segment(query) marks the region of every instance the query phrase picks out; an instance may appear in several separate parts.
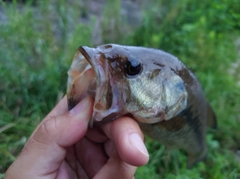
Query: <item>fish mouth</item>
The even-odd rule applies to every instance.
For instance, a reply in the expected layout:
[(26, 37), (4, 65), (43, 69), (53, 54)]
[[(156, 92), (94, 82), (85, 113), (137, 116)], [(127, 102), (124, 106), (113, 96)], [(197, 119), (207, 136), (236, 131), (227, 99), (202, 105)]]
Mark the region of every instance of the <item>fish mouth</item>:
[[(83, 84), (88, 86), (87, 89), (87, 94), (83, 94), (83, 96), (89, 95), (94, 98), (94, 102), (92, 118), (90, 122), (90, 126), (93, 126), (93, 123), (103, 124), (111, 121), (115, 119), (120, 116), (119, 96), (120, 92), (110, 74), (109, 66), (104, 53), (98, 48), (91, 48), (84, 46), (80, 46), (76, 56), (75, 54), (75, 58), (81, 59), (77, 60), (83, 64), (78, 66), (78, 70), (80, 70), (82, 74), (80, 75), (83, 81), (86, 76), (85, 73), (90, 70), (95, 71), (90, 80), (88, 80), (87, 84)], [(76, 68), (76, 63), (75, 66)]]

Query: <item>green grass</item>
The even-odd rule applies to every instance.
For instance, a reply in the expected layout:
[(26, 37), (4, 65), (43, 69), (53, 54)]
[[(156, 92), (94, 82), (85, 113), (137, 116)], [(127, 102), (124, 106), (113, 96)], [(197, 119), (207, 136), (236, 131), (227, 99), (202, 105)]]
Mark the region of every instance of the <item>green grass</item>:
[[(240, 37), (240, 3), (236, 0), (223, 0), (221, 4), (216, 0), (208, 1), (184, 0), (180, 1), (157, 0), (152, 2), (153, 7), (146, 13), (141, 27), (120, 38), (122, 25), (116, 24), (115, 31), (108, 37), (109, 30), (107, 26), (109, 15), (119, 22), (119, 4), (112, 9), (104, 8), (103, 37), (104, 43), (112, 42), (116, 43), (160, 48), (177, 56), (195, 73), (201, 82), (205, 93), (217, 115), (219, 128), (215, 131), (209, 131), (207, 138), (209, 153), (208, 157), (205, 161), (198, 164), (191, 170), (186, 169), (186, 156), (183, 151), (177, 150), (168, 152), (162, 145), (148, 138), (146, 144), (150, 153), (150, 161), (146, 166), (138, 168), (136, 178), (166, 178), (170, 179), (211, 178), (215, 179), (240, 178), (240, 161), (235, 154), (240, 148), (240, 133), (239, 129), (240, 123), (240, 88), (237, 84), (239, 77), (239, 69), (233, 74), (228, 73), (232, 63), (238, 59), (234, 41)], [(8, 21), (0, 26), (0, 179), (8, 167), (14, 160), (35, 127), (54, 105), (59, 98), (66, 90), (67, 71), (76, 50), (80, 45), (93, 45), (91, 41), (91, 23), (87, 26), (79, 23), (79, 17), (87, 12), (76, 0), (70, 3), (60, 0), (59, 3), (50, 5), (49, 1), (41, 1), (36, 5), (25, 4), (24, 8), (15, 3), (11, 4), (0, 3), (8, 17)], [(110, 2), (106, 6), (111, 6)]]

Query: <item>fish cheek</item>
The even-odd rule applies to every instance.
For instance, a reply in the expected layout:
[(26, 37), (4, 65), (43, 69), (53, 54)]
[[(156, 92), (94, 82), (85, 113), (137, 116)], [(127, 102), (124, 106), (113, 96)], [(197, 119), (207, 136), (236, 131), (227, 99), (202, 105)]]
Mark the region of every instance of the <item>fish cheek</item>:
[(162, 87), (161, 83), (161, 79), (157, 75), (154, 79), (149, 79), (149, 71), (145, 71), (140, 75), (135, 78), (128, 79), (129, 81), (130, 97), (128, 101), (127, 102), (127, 108), (128, 112), (132, 114), (136, 120), (142, 123), (153, 123), (161, 121), (165, 118), (165, 114), (162, 107), (161, 100)]
[(187, 101), (188, 95), (184, 82), (179, 76), (174, 74), (165, 79), (162, 83), (163, 86), (162, 101), (163, 106), (165, 106), (166, 120), (168, 120), (175, 116), (184, 110), (187, 106)]

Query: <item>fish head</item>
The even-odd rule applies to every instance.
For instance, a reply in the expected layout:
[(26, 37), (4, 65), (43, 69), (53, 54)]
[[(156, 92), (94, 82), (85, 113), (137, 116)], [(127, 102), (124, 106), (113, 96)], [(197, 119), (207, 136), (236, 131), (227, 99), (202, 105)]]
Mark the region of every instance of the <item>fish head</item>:
[[(138, 121), (144, 123), (155, 123), (164, 120), (168, 120), (179, 113), (186, 108), (187, 102), (187, 93), (184, 82), (176, 73), (173, 69), (178, 67), (174, 66), (174, 57), (158, 50), (139, 47), (124, 46), (113, 44), (107, 44), (95, 48), (91, 48), (84, 46), (80, 47), (78, 53), (77, 58), (80, 59), (80, 55), (82, 60), (76, 60), (72, 68), (76, 67), (77, 61), (81, 61), (82, 65), (79, 74), (86, 74), (84, 75), (80, 75), (82, 80), (86, 79), (89, 83), (86, 92), (94, 98), (93, 120), (96, 122), (108, 122), (126, 114), (130, 114)], [(77, 94), (76, 90), (71, 89), (67, 91), (70, 97), (73, 91)], [(70, 83), (70, 88), (73, 88), (73, 86), (76, 82)], [(68, 70), (70, 75), (72, 70)], [(79, 82), (80, 79), (74, 80)]]

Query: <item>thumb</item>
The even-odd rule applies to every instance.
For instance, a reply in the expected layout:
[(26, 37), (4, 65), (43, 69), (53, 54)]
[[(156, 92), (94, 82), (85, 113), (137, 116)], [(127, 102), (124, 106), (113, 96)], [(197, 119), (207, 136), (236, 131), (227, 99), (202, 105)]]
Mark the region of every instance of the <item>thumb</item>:
[[(25, 145), (20, 155), (12, 165), (7, 172), (12, 174), (17, 175), (16, 178), (37, 178), (37, 176), (45, 176), (49, 175), (53, 176), (57, 174), (57, 172), (63, 161), (66, 155), (66, 148), (69, 147), (81, 139), (86, 133), (89, 121), (91, 117), (92, 111), (92, 107), (93, 103), (91, 97), (87, 97), (71, 110), (71, 111), (59, 116), (49, 116), (47, 120), (40, 125)], [(13, 176), (9, 178), (14, 178)]]

